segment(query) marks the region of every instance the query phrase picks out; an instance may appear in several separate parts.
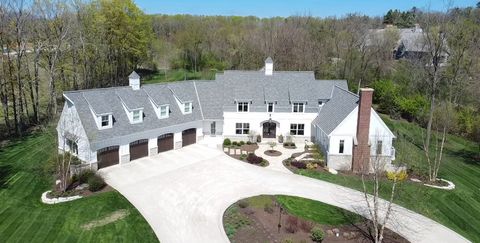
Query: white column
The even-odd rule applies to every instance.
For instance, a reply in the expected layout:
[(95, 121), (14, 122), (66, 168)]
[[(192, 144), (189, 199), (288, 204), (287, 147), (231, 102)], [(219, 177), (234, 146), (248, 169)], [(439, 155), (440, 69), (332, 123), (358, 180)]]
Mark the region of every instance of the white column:
[(150, 138), (148, 141), (148, 146), (149, 156), (153, 156), (158, 154), (158, 147), (157, 138)]
[(178, 132), (174, 133), (174, 149), (178, 149), (182, 147), (182, 132)]
[(126, 145), (120, 145), (119, 150), (119, 163), (121, 164), (125, 163), (130, 162), (130, 157), (129, 144), (124, 144)]

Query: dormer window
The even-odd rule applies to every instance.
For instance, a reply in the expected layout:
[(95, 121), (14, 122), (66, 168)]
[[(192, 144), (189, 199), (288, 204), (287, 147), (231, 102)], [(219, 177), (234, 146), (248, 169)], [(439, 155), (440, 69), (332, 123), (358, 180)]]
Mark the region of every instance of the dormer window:
[(293, 103), (292, 108), (294, 113), (303, 113), (304, 111), (304, 103)]
[(249, 106), (248, 102), (238, 102), (237, 109), (238, 112), (248, 112), (249, 108), (248, 106)]
[(134, 111), (133, 112), (132, 121), (135, 122), (141, 122), (141, 112), (140, 110), (136, 110)]
[(190, 102), (186, 103), (184, 105), (184, 113), (187, 114), (191, 113), (192, 111), (192, 103)]
[(163, 105), (159, 107), (160, 113), (160, 118), (168, 118), (169, 114), (169, 106), (167, 105)]
[(110, 125), (109, 116), (110, 115), (102, 115), (101, 118), (101, 124), (102, 128), (104, 127), (108, 127)]

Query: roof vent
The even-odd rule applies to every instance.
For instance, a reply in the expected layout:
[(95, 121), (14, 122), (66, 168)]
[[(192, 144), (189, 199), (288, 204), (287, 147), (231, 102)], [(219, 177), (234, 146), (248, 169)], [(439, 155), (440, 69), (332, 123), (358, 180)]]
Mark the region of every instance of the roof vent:
[(132, 87), (133, 90), (139, 90), (140, 88), (140, 76), (134, 71), (128, 76), (129, 80), (129, 86)]
[(271, 57), (268, 57), (265, 61), (265, 75), (269, 76), (273, 75), (273, 61)]

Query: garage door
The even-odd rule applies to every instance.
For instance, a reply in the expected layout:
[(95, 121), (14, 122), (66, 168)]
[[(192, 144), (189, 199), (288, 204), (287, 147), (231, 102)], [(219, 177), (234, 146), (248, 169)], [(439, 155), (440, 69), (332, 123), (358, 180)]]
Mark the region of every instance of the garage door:
[(173, 134), (171, 133), (167, 134), (165, 134), (158, 137), (157, 144), (158, 148), (158, 152), (164, 152), (170, 150), (172, 150), (174, 147), (174, 143)]
[(113, 146), (109, 147), (103, 148), (97, 151), (98, 169), (99, 169), (114, 165), (119, 163), (119, 146)]
[(185, 146), (193, 144), (196, 142), (196, 128), (191, 128), (193, 129), (188, 129), (183, 131), (182, 134), (182, 146)]
[(134, 160), (140, 158), (148, 156), (148, 139), (141, 139), (143, 140), (138, 140), (134, 142), (130, 143), (130, 160)]

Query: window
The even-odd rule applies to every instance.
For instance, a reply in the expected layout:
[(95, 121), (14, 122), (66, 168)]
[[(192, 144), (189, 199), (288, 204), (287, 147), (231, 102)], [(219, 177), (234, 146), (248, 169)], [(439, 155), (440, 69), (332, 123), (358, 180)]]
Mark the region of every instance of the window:
[(238, 112), (248, 112), (248, 102), (238, 102), (238, 107), (237, 105), (238, 109), (237, 108)]
[(192, 104), (190, 101), (189, 103), (185, 103), (184, 106), (184, 113), (191, 113), (192, 109)]
[(304, 124), (291, 124), (290, 130), (290, 134), (293, 135), (304, 135)]
[(236, 123), (236, 134), (248, 134), (249, 132), (249, 123)]
[(383, 142), (380, 140), (378, 140), (376, 146), (376, 153), (377, 155), (381, 155), (382, 153)]
[(274, 103), (273, 102), (269, 102), (268, 104), (267, 102), (267, 112), (273, 112), (274, 110)]
[(137, 122), (141, 121), (141, 114), (140, 110), (136, 110), (134, 111), (133, 112), (133, 119), (132, 117), (133, 122)]
[(78, 153), (78, 146), (76, 142), (69, 139), (67, 139), (67, 145), (69, 149), (70, 153), (74, 154), (75, 155), (79, 154)]
[(339, 147), (339, 153), (342, 154), (344, 153), (344, 141), (346, 140), (340, 140)]
[(161, 118), (165, 118), (168, 117), (168, 108), (170, 108), (166, 105), (162, 106), (160, 106), (160, 116)]
[(293, 103), (293, 112), (297, 113), (298, 112), (304, 112), (304, 103)]
[(106, 127), (109, 126), (109, 115), (104, 115), (102, 116), (101, 117), (101, 125), (102, 127)]

